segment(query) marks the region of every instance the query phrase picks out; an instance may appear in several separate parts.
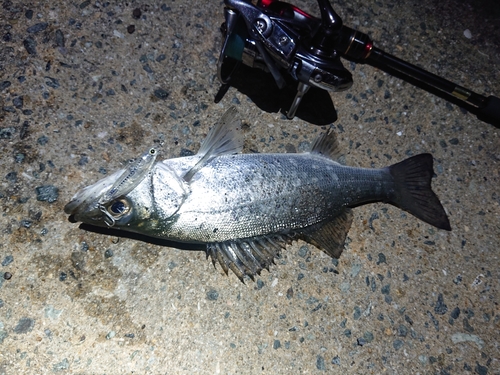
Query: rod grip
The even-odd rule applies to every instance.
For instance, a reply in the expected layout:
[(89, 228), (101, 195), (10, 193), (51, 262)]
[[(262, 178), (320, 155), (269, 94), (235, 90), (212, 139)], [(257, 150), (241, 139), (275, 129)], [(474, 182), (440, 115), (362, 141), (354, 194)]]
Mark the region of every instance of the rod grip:
[(490, 124), (500, 129), (500, 98), (494, 96), (490, 96), (484, 101), (485, 105), (475, 111), (478, 119), (485, 122)]

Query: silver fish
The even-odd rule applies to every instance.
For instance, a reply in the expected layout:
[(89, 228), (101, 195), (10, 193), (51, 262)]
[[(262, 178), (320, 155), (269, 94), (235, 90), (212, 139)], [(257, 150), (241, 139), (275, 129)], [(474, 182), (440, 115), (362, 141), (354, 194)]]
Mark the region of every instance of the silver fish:
[(130, 176), (130, 168), (119, 171), (79, 191), (65, 207), (65, 212), (78, 221), (97, 226), (112, 226), (123, 230), (184, 243), (206, 244), (207, 257), (220, 264), (226, 273), (231, 269), (242, 281), (246, 275), (252, 279), (264, 268), (268, 269), (280, 251), (295, 239), (303, 239), (336, 258), (342, 253), (346, 237), (352, 222), (352, 208), (372, 202), (387, 202), (440, 229), (451, 230), (448, 218), (439, 200), (431, 188), (433, 172), (433, 157), (429, 154), (420, 154), (388, 167), (379, 169), (354, 168), (342, 165), (337, 161), (341, 155), (333, 132), (329, 131), (318, 137), (310, 152), (298, 154), (241, 154), (243, 140), (235, 110), (231, 107), (211, 130), (196, 155), (166, 160), (152, 164), (151, 157), (145, 161), (143, 171), (136, 171)]

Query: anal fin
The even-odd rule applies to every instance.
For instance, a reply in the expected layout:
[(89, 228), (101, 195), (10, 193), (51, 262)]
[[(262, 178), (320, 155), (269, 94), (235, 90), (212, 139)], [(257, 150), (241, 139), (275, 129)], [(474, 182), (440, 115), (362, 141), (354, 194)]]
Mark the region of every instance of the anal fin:
[(349, 209), (345, 209), (333, 219), (326, 222), (319, 223), (303, 229), (299, 232), (302, 239), (324, 251), (333, 258), (339, 258), (343, 251), (346, 237), (352, 223), (352, 211)]

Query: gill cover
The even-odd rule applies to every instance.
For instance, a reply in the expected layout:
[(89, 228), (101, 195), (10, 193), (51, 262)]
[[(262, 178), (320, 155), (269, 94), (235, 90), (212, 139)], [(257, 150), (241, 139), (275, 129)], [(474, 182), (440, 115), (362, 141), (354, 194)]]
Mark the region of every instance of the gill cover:
[(178, 176), (176, 172), (164, 163), (157, 163), (151, 175), (151, 185), (152, 205), (156, 211), (157, 219), (161, 222), (169, 223), (173, 220), (173, 216), (177, 213), (183, 203), (190, 192), (189, 184), (182, 178)]

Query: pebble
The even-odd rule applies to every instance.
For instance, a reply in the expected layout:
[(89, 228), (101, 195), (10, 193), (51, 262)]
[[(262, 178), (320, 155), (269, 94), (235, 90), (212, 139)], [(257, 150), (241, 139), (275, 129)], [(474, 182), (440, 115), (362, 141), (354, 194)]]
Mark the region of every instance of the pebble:
[(165, 89), (159, 88), (155, 90), (154, 91), (155, 98), (156, 97), (160, 99), (165, 100), (168, 98), (169, 94)]
[(14, 107), (20, 109), (22, 108), (24, 103), (23, 96), (18, 96), (12, 99), (12, 100)]
[(368, 343), (367, 342), (364, 338), (363, 338), (358, 338), (357, 341), (357, 345), (359, 346), (363, 346)]
[(454, 279), (453, 281), (456, 285), (460, 284), (462, 280), (462, 276), (461, 275), (457, 275)]
[(475, 369), (475, 372), (479, 375), (487, 375), (488, 373), (488, 368), (477, 363), (477, 365)]
[(456, 334), (452, 334), (451, 339), (454, 344), (457, 344), (463, 342), (472, 342), (476, 344), (481, 350), (485, 344), (485, 342), (478, 336), (473, 334), (463, 333), (454, 333)]
[(24, 220), (21, 220), (21, 226), (28, 229), (31, 227), (32, 223), (32, 221), (26, 219), (22, 219)]
[(139, 19), (141, 17), (142, 13), (140, 9), (139, 8), (135, 8), (132, 13), (132, 17), (135, 19)]
[(366, 331), (363, 336), (363, 337), (366, 341), (367, 342), (369, 343), (373, 341), (374, 337), (373, 333), (369, 331)]
[(353, 319), (355, 320), (359, 320), (361, 316), (361, 309), (357, 306), (355, 307), (354, 308)]
[(47, 76), (45, 78), (45, 84), (50, 87), (56, 89), (60, 87), (60, 83), (59, 83), (58, 79)]
[(398, 350), (399, 349), (403, 346), (404, 342), (404, 341), (398, 339), (394, 341), (393, 344), (394, 349)]
[(6, 80), (7, 81), (4, 81), (0, 82), (0, 91), (2, 91), (7, 88), (11, 86), (11, 82)]
[(36, 41), (31, 37), (27, 37), (23, 42), (23, 45), (28, 53), (28, 54), (32, 55), (36, 55), (37, 53), (36, 47), (37, 45)]
[(63, 32), (59, 29), (57, 29), (55, 33), (56, 46), (60, 47), (64, 48), (65, 46), (65, 38)]
[(42, 23), (38, 23), (28, 28), (27, 31), (29, 33), (37, 33), (44, 30), (48, 27), (48, 23), (44, 22), (40, 22)]
[(351, 267), (350, 276), (353, 277), (354, 277), (358, 275), (361, 270), (361, 264), (355, 264)]
[(464, 318), (463, 321), (463, 326), (466, 331), (470, 333), (474, 332), (474, 328), (470, 325), (469, 320), (468, 318)]
[(16, 128), (12, 127), (8, 127), (0, 129), (0, 139), (12, 139), (16, 131)]
[(24, 317), (19, 320), (13, 331), (17, 334), (24, 334), (29, 332), (33, 330), (35, 322), (34, 320), (30, 318)]
[(213, 289), (209, 291), (208, 291), (206, 295), (208, 300), (212, 301), (216, 301), (218, 299), (219, 295), (217, 291)]
[(444, 315), (448, 310), (447, 305), (444, 303), (443, 296), (441, 293), (438, 295), (438, 299), (435, 306), (434, 310), (436, 314), (440, 315)]
[(53, 365), (53, 370), (54, 372), (58, 372), (62, 370), (65, 370), (69, 368), (69, 362), (67, 358), (65, 358), (60, 362), (58, 363)]
[(427, 311), (427, 314), (431, 320), (437, 332), (438, 330), (439, 332), (439, 324), (438, 320), (434, 317), (430, 311)]
[(316, 361), (316, 366), (318, 370), (324, 371), (326, 370), (326, 366), (325, 361), (323, 357), (324, 356), (318, 355)]
[(124, 38), (124, 34), (123, 34), (120, 32), (116, 30), (113, 30), (113, 35), (119, 38), (123, 38), (122, 39)]
[(399, 325), (397, 332), (398, 336), (402, 337), (406, 337), (408, 332), (408, 330), (406, 326), (404, 325)]
[(44, 135), (40, 136), (37, 140), (37, 143), (42, 146), (47, 144), (48, 140), (48, 137)]
[(37, 195), (36, 199), (39, 201), (46, 201), (50, 203), (52, 203), (56, 201), (58, 197), (59, 191), (59, 189), (52, 185), (44, 185), (46, 186), (42, 186), (36, 187), (36, 191)]
[(14, 259), (12, 255), (9, 255), (5, 257), (1, 264), (2, 266), (6, 266), (12, 263)]
[(5, 272), (3, 276), (4, 279), (6, 280), (10, 280), (12, 278), (12, 274), (9, 272)]
[(47, 305), (44, 310), (45, 312), (45, 317), (46, 317), (52, 320), (57, 320), (60, 316), (61, 315), (63, 310), (62, 309), (60, 310), (55, 309), (53, 305)]
[[(25, 139), (27, 136), (28, 135), (29, 123), (28, 121), (24, 121), (20, 131), (20, 139)], [(22, 100), (21, 102), (21, 107), (22, 105)]]
[(380, 265), (382, 263), (386, 263), (386, 257), (383, 253), (379, 253), (378, 256), (379, 259), (378, 260), (376, 263), (378, 265)]

